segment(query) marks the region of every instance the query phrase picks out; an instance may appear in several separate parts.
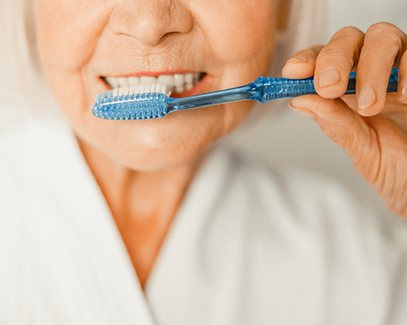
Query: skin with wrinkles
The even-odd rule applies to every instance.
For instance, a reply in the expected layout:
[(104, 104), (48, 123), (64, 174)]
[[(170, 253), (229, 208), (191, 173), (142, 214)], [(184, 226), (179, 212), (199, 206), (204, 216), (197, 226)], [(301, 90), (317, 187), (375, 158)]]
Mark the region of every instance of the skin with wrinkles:
[[(181, 70), (207, 72), (210, 80), (203, 92), (244, 84), (267, 72), (272, 53), (275, 24), (274, 2), (264, 0), (256, 6), (246, 1), (149, 1), (135, 0), (129, 1), (77, 0), (53, 1), (37, 0), (35, 9), (37, 22), (37, 44), (44, 72), (55, 96), (79, 137), (89, 145), (103, 151), (104, 155), (136, 171), (168, 169), (193, 160), (218, 139), (227, 134), (241, 122), (250, 110), (250, 103), (244, 103), (180, 113), (158, 121), (127, 122), (113, 123), (94, 119), (88, 111), (95, 99), (96, 95), (105, 89), (97, 79), (100, 75), (111, 76), (127, 74), (134, 72), (155, 72)], [(256, 24), (247, 24), (255, 20)], [(218, 18), (222, 11), (222, 19)]]
[[(97, 94), (105, 90), (105, 86), (100, 80), (100, 76), (116, 76), (140, 72), (169, 72), (179, 70), (206, 72), (209, 76), (203, 92), (241, 85), (267, 73), (273, 54), (274, 40), (278, 27), (284, 19), (289, 1), (265, 0), (252, 1), (236, 0), (34, 0), (36, 44), (42, 70), (52, 92), (76, 135), (83, 154), (100, 187), (124, 241), (141, 284), (144, 287), (167, 231), (183, 199), (184, 194), (205, 153), (210, 146), (239, 126), (251, 110), (251, 103), (237, 103), (171, 114), (165, 119), (142, 121), (109, 121), (93, 118), (89, 109)], [(379, 193), (391, 209), (400, 216), (407, 217), (407, 38), (403, 31), (392, 25), (383, 23), (374, 25), (365, 33), (353, 28), (339, 30), (327, 45), (304, 50), (293, 55), (284, 68), (283, 76), (293, 78), (306, 78), (315, 74), (318, 95), (295, 98), (291, 102), (291, 107), (312, 117), (326, 134), (346, 150), (353, 160), (356, 168)], [(398, 95), (387, 95), (385, 91), (389, 72), (394, 63), (400, 65), (400, 90)], [(349, 73), (354, 67), (358, 73), (358, 92), (356, 98), (343, 96)]]
[(202, 92), (207, 92), (248, 83), (260, 75), (267, 74), (274, 49), (274, 37), (282, 9), (277, 8), (277, 1), (263, 0), (258, 1), (200, 0), (33, 0), (37, 48), (42, 70), (53, 94), (75, 133), (85, 158), (103, 193), (124, 240), (140, 281), (144, 285), (167, 230), (181, 202), (188, 185), (208, 148), (239, 125), (251, 110), (251, 103), (236, 103), (211, 108), (175, 113), (164, 119), (145, 121), (106, 121), (94, 118), (89, 109), (98, 93), (105, 91), (104, 85), (99, 81), (99, 76), (118, 76), (141, 72), (169, 72), (179, 70), (208, 73), (208, 80)]
[[(371, 26), (366, 33), (352, 27), (343, 28), (334, 35), (326, 46), (319, 46), (296, 53), (287, 63), (283, 71), (284, 76), (291, 78), (301, 78), (315, 75), (318, 96), (306, 96), (293, 99), (290, 104), (294, 109), (310, 115), (320, 126), (322, 131), (349, 154), (356, 168), (398, 216), (407, 218), (407, 35), (396, 26), (388, 23), (378, 23)], [(399, 94), (387, 94), (386, 90), (391, 68), (395, 65), (399, 66)], [(343, 96), (347, 85), (349, 73), (354, 67), (357, 71), (357, 96)]]

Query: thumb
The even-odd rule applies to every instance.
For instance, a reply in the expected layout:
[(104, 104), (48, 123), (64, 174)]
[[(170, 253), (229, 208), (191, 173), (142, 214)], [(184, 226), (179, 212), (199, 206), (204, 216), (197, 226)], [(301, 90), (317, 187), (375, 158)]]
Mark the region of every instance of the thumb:
[(359, 165), (365, 159), (369, 159), (372, 164), (372, 159), (375, 154), (375, 150), (372, 150), (373, 140), (374, 135), (369, 127), (360, 115), (359, 115), (350, 108), (340, 99), (326, 99), (316, 95), (308, 95), (294, 98), (290, 101), (290, 106), (294, 111), (298, 111), (312, 117), (315, 122), (320, 126), (321, 130), (337, 144), (347, 151), (353, 161)]

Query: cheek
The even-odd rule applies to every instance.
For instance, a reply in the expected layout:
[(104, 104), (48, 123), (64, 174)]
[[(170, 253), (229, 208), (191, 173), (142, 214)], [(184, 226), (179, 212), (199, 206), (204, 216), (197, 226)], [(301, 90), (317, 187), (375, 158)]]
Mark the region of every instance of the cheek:
[(110, 16), (111, 8), (107, 7), (102, 0), (37, 0), (34, 4), (36, 48), (40, 61), (42, 71), (56, 100), (74, 127), (80, 123), (84, 116), (89, 115), (88, 109), (91, 103), (89, 93), (89, 82), (88, 77), (84, 72), (86, 65), (92, 58), (96, 44)]
[(37, 40), (37, 50), (44, 66), (54, 68), (62, 69), (68, 71), (76, 71), (90, 59), (97, 41), (105, 26), (110, 15), (111, 9), (104, 4), (104, 1), (98, 0), (76, 0), (72, 1), (64, 0), (37, 0), (34, 7), (35, 25)]
[[(230, 66), (244, 64), (256, 67), (267, 65), (270, 59), (274, 45), (275, 24), (275, 6), (274, 1), (267, 0), (251, 1), (221, 1), (217, 0), (216, 5), (207, 5), (204, 7), (197, 8), (197, 15), (201, 22), (204, 32), (209, 40), (212, 50), (217, 58), (226, 66)], [(207, 0), (210, 2), (215, 0)]]

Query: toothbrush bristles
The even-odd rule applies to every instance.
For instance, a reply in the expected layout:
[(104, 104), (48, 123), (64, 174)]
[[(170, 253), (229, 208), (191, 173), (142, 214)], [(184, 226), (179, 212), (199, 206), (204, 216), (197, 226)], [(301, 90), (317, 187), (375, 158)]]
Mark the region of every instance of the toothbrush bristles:
[(166, 85), (162, 84), (148, 84), (144, 85), (139, 85), (130, 87), (118, 88), (114, 89), (113, 92), (113, 96), (116, 97), (134, 95), (141, 94), (156, 93), (160, 93), (164, 94), (168, 97), (171, 93), (171, 89)]
[(164, 117), (167, 113), (167, 107), (166, 103), (172, 90), (166, 85), (160, 84), (151, 84), (149, 85), (141, 85), (130, 87), (114, 89), (115, 90), (101, 94), (92, 108), (92, 112), (96, 117), (113, 120), (141, 120)]

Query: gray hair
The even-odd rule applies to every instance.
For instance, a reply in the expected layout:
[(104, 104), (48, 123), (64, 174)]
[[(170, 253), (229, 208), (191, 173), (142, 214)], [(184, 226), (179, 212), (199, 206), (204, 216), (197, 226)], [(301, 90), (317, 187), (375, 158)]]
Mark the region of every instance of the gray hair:
[[(33, 30), (32, 0), (6, 0), (0, 2), (0, 32), (3, 38), (0, 54), (0, 129), (31, 114), (58, 115), (59, 111), (41, 74), (35, 50), (35, 36)], [(278, 76), (283, 61), (289, 54), (298, 49), (309, 46), (321, 41), (321, 35), (324, 13), (323, 4), (324, 0), (292, 0), (291, 12), (287, 31), (277, 37), (277, 55), (273, 62), (273, 74)], [(260, 116), (265, 114), (255, 112), (249, 121), (258, 120)], [(263, 109), (255, 111), (270, 111)]]

